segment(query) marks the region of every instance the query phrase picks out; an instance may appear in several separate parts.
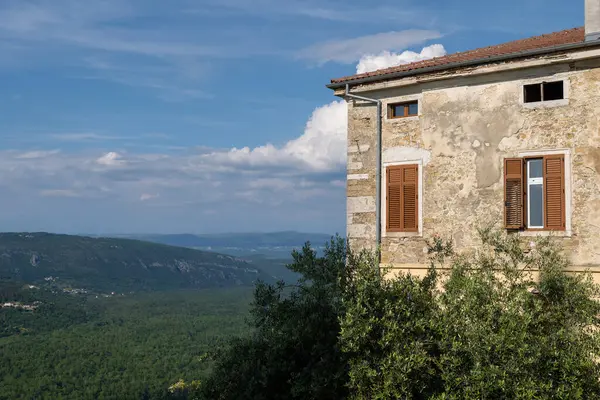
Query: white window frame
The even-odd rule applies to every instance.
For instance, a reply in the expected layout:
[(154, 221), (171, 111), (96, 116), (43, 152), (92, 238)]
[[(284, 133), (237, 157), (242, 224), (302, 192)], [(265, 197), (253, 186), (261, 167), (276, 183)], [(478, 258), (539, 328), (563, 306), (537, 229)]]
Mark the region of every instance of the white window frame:
[(572, 171), (572, 155), (570, 149), (542, 149), (538, 150), (528, 150), (522, 151), (517, 154), (517, 157), (521, 158), (528, 157), (541, 157), (549, 155), (563, 155), (565, 162), (564, 172), (565, 206), (565, 231), (531, 231), (525, 230), (519, 231), (519, 236), (547, 236), (568, 237), (572, 237), (572, 201), (573, 195), (572, 190), (573, 186), (572, 182), (573, 178)]
[[(535, 159), (530, 159), (526, 160), (527, 166), (527, 183), (526, 181), (527, 189), (527, 228), (534, 229), (544, 229), (543, 223), (544, 219), (544, 198), (543, 194), (544, 187), (543, 176), (542, 172), (542, 177), (532, 178), (530, 177), (530, 173), (529, 162), (536, 160), (542, 160), (542, 169), (543, 167), (543, 158)], [(531, 195), (530, 197), (531, 190), (530, 189), (532, 185), (538, 185), (542, 187), (542, 226), (531, 226)], [(535, 179), (537, 181), (534, 183), (530, 182)], [(538, 183), (539, 180), (542, 183)]]
[[(384, 238), (388, 237), (392, 238), (413, 237), (423, 237), (423, 159), (417, 159), (415, 160), (407, 160), (391, 162), (383, 162), (382, 167), (381, 203), (381, 237)], [(415, 165), (415, 163), (418, 167), (418, 232), (387, 232), (387, 168), (390, 167), (404, 165)]]

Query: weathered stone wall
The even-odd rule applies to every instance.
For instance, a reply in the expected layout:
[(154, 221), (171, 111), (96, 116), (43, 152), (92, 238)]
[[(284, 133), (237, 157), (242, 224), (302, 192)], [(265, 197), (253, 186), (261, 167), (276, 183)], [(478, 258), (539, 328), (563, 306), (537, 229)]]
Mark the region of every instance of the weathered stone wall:
[(376, 206), (375, 200), (376, 188), (376, 108), (363, 104), (357, 104), (350, 102), (348, 116), (348, 151), (347, 210), (347, 233), (351, 247), (373, 249), (375, 244)]
[[(385, 218), (382, 222), (382, 263), (398, 265), (424, 265), (427, 259), (424, 239), (435, 233), (452, 238), (460, 251), (478, 246), (477, 227), (488, 224), (502, 225), (503, 211), (503, 159), (528, 151), (568, 149), (571, 169), (571, 229), (559, 234), (575, 266), (600, 266), (600, 61), (587, 60), (483, 75), (463, 76), (436, 81), (426, 81), (403, 87), (392, 87), (364, 93), (384, 100), (383, 139), (384, 162), (421, 160), (423, 179), (422, 230), (419, 235), (390, 235), (385, 233)], [(372, 105), (353, 101), (349, 103), (348, 161), (348, 230), (351, 246), (372, 248), (375, 242), (376, 107)], [(566, 100), (534, 106), (522, 103), (523, 84), (546, 80), (565, 80)], [(385, 104), (420, 99), (420, 116), (387, 121)]]

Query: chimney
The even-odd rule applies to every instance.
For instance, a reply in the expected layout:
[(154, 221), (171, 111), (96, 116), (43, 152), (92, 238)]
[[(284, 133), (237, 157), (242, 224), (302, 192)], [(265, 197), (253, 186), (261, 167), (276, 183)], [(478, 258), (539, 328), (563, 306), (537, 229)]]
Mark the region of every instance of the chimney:
[(594, 41), (600, 39), (600, 0), (585, 0), (585, 41)]

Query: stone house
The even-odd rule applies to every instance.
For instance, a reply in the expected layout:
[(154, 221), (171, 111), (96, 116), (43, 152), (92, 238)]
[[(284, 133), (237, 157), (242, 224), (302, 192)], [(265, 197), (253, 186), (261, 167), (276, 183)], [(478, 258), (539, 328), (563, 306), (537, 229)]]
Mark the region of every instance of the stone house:
[(453, 238), (457, 250), (474, 249), (479, 242), (477, 232), (478, 226), (494, 224), (523, 237), (550, 235), (560, 238), (571, 259), (573, 272), (591, 268), (596, 280), (600, 278), (600, 242), (600, 0), (586, 0), (585, 27), (577, 28), (333, 80), (328, 87), (348, 102), (347, 235), (353, 248), (380, 248), (381, 264), (417, 274), (423, 274), (428, 267), (425, 240), (435, 233)]

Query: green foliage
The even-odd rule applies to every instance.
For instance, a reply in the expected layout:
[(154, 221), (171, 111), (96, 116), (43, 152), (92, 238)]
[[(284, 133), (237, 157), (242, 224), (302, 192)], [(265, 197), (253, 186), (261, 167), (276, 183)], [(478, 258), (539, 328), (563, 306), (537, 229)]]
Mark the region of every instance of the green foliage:
[(0, 304), (11, 302), (37, 306), (33, 312), (15, 308), (0, 308), (0, 338), (17, 334), (30, 335), (59, 329), (65, 326), (84, 323), (96, 319), (99, 315), (98, 308), (87, 302), (87, 296), (73, 296), (60, 292), (43, 289), (27, 289), (24, 284), (12, 281), (0, 280)]
[[(253, 293), (249, 287), (238, 288), (188, 291), (140, 293), (132, 296), (106, 298), (91, 296), (85, 301), (83, 296), (30, 290), (7, 290), (2, 293), (27, 301), (34, 299), (53, 300), (54, 306), (43, 313), (0, 309), (1, 326), (26, 327), (27, 331), (0, 338), (0, 399), (14, 400), (25, 399), (169, 399), (168, 386), (180, 379), (191, 381), (196, 378), (202, 379), (210, 372), (211, 364), (203, 361), (203, 355), (228, 337), (241, 335), (248, 331), (244, 318)], [(86, 312), (87, 317), (82, 321), (77, 310)]]
[[(348, 282), (344, 297), (344, 305), (347, 311), (341, 321), (341, 344), (349, 356), (351, 398), (362, 399), (593, 399), (600, 397), (600, 369), (599, 304), (595, 299), (600, 293), (588, 274), (568, 275), (563, 270), (569, 264), (549, 238), (537, 240), (532, 250), (525, 252), (518, 237), (489, 229), (481, 231), (483, 246), (474, 256), (459, 256), (453, 253), (451, 244), (436, 236), (429, 244), (432, 264), (428, 275), (422, 280), (403, 274), (391, 280), (382, 279), (364, 259), (349, 263)], [(446, 276), (437, 272), (442, 264), (452, 267)], [(534, 270), (540, 270), (539, 279), (534, 279)]]
[[(435, 357), (438, 353), (436, 331), (436, 310), (433, 290), (434, 278), (421, 281), (405, 274), (392, 280), (382, 278), (372, 257), (364, 252), (356, 256), (350, 256), (348, 275), (344, 296), (345, 314), (341, 320), (341, 342), (343, 349), (349, 356), (349, 373), (351, 398), (362, 399), (425, 398), (436, 393), (432, 389), (439, 385), (439, 375), (435, 363)], [(382, 276), (388, 272), (384, 270)]]
[[(39, 302), (35, 311), (0, 308), (0, 400), (37, 398), (234, 400), (321, 399), (600, 399), (600, 320), (599, 289), (588, 274), (565, 274), (568, 263), (549, 237), (537, 240), (534, 246), (525, 246), (519, 237), (488, 229), (481, 231), (482, 247), (469, 256), (455, 254), (452, 243), (436, 236), (428, 242), (431, 267), (423, 279), (404, 274), (385, 279), (390, 271), (379, 271), (374, 255), (367, 252), (352, 253), (341, 238), (334, 238), (320, 257), (308, 245), (294, 254), (289, 269), (303, 277), (295, 284), (259, 282), (252, 293), (248, 288), (152, 293), (113, 297), (70, 295), (54, 288), (28, 289), (18, 282), (0, 282), (0, 301)], [(249, 311), (246, 325), (242, 315)]]
[(251, 286), (258, 279), (271, 280), (270, 275), (262, 272), (259, 263), (251, 263), (231, 256), (179, 247), (125, 239), (99, 238), (41, 233), (0, 233), (0, 277), (36, 284), (48, 284), (44, 278), (50, 277), (57, 278), (51, 283), (58, 288), (70, 288), (85, 289), (101, 293), (140, 291), (225, 287), (246, 285)]
[(307, 242), (301, 252), (293, 252), (293, 263), (288, 267), (304, 277), (295, 285), (258, 283), (255, 290), (250, 323), (254, 333), (250, 336), (236, 339), (212, 354), (215, 364), (211, 374), (190, 397), (215, 400), (233, 399), (237, 400), (248, 399), (260, 400), (275, 399), (343, 399), (347, 397), (347, 366), (346, 355), (341, 351), (338, 339), (340, 318), (344, 313), (342, 301), (343, 278), (346, 260), (346, 247), (343, 239), (335, 238), (326, 248), (322, 257), (318, 257)]

